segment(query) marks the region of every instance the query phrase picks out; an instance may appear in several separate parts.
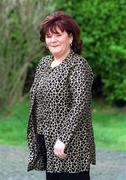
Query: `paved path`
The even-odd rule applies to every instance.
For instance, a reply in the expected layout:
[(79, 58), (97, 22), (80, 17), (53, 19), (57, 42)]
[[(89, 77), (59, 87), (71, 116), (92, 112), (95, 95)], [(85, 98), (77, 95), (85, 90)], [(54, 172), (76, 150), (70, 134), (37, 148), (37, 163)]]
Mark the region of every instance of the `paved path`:
[[(0, 180), (45, 180), (45, 172), (41, 172), (35, 171), (28, 172), (26, 171), (27, 165), (27, 148), (4, 145), (0, 145)], [(97, 164), (96, 166), (92, 166), (91, 171), (91, 180), (126, 180), (126, 152), (122, 152), (97, 150)]]

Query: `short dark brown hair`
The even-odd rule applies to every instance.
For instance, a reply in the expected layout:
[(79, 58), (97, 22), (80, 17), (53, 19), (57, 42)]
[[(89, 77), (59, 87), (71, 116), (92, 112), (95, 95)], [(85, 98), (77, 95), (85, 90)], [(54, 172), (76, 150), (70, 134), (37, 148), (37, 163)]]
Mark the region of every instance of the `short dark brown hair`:
[(68, 34), (68, 35), (72, 34), (73, 38), (73, 41), (71, 47), (74, 52), (78, 54), (80, 54), (82, 50), (82, 40), (80, 38), (80, 28), (76, 21), (70, 16), (65, 14), (63, 11), (56, 11), (54, 12), (50, 15), (46, 16), (46, 17), (42, 22), (40, 26), (40, 40), (43, 42), (45, 42), (45, 35), (50, 31), (54, 33), (56, 33), (56, 27), (58, 27), (63, 33), (64, 29)]

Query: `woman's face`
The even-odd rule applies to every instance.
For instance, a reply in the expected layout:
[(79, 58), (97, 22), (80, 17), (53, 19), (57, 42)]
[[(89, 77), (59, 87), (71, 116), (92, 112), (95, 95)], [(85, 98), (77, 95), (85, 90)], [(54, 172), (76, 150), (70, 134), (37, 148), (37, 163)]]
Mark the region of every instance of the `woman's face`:
[(59, 59), (61, 55), (62, 56), (66, 54), (70, 51), (70, 44), (72, 43), (73, 37), (71, 35), (67, 35), (69, 34), (65, 31), (62, 32), (58, 27), (56, 28), (57, 32), (55, 33), (53, 33), (49, 31), (48, 35), (47, 33), (45, 37), (45, 42), (47, 47), (54, 57), (59, 57)]

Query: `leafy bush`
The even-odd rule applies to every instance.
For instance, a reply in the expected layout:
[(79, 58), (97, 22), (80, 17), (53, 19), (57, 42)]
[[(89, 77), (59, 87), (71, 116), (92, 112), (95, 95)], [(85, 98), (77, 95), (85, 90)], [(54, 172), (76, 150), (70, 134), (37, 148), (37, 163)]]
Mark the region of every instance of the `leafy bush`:
[[(63, 4), (61, 0), (57, 0), (56, 9), (60, 9), (64, 10), (74, 17), (80, 25), (81, 29), (81, 34), (84, 44), (84, 50), (83, 55), (88, 60), (92, 67), (95, 75), (95, 80), (100, 77), (102, 85), (102, 94), (110, 103), (115, 102), (121, 100), (126, 101), (126, 39), (125, 41), (126, 33), (126, 0), (109, 0), (105, 1), (97, 0), (78, 0), (80, 1), (68, 0), (70, 1), (65, 0)], [(95, 87), (95, 92), (99, 88), (98, 83)]]
[(41, 18), (49, 11), (54, 7), (48, 5), (52, 0), (25, 0), (0, 0), (0, 23), (1, 21), (0, 34), (1, 39), (0, 48), (0, 105), (13, 105), (22, 95), (27, 74), (28, 69), (34, 64), (39, 60), (42, 55), (41, 46), (39, 39), (39, 34), (38, 29)]

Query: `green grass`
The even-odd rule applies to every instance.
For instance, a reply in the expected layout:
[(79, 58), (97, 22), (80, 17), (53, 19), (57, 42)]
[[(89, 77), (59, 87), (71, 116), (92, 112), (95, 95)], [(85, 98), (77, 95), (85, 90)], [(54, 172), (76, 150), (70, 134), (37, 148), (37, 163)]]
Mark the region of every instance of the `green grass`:
[[(93, 110), (93, 123), (95, 136), (96, 146), (98, 148), (110, 149), (119, 150), (126, 150), (126, 113), (125, 109), (119, 109), (105, 106), (98, 103), (95, 103)], [(28, 117), (28, 107), (29, 105), (27, 100), (24, 101), (17, 104), (12, 112), (9, 116), (1, 115), (0, 118), (0, 144), (5, 144), (22, 145), (26, 145), (27, 141), (26, 140), (26, 133)]]
[(25, 100), (25, 101), (18, 103), (13, 110), (8, 116), (3, 115), (3, 112), (2, 115), (0, 117), (0, 144), (5, 144), (22, 145), (26, 145), (26, 133), (28, 117), (28, 101)]
[(122, 150), (126, 150), (126, 109), (119, 109), (110, 107), (102, 106), (95, 105), (95, 107), (93, 110), (93, 122), (95, 135), (96, 143), (96, 147), (100, 148), (109, 149)]

